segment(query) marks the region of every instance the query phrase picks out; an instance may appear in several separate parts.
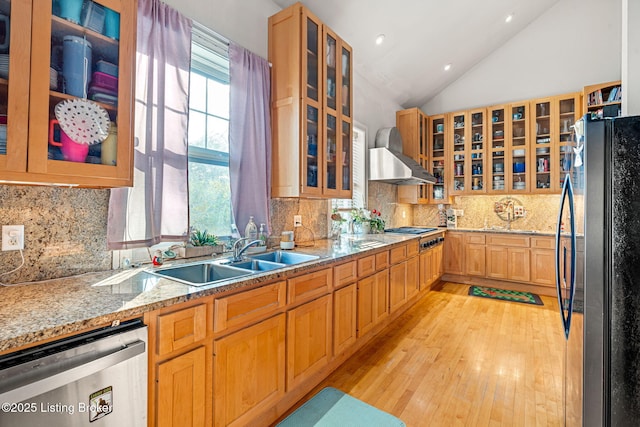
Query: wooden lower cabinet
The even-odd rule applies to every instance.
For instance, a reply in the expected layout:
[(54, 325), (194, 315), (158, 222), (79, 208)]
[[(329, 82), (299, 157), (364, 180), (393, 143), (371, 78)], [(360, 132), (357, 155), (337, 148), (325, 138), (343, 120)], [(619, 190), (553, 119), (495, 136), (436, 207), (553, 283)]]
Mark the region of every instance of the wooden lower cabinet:
[(468, 244), (465, 248), (465, 274), (472, 276), (485, 276), (486, 270), (485, 265), (486, 261), (485, 252), (485, 244)]
[(523, 282), (530, 282), (530, 248), (510, 248), (508, 250), (508, 279)]
[(260, 413), (277, 402), (285, 394), (285, 314), (283, 313), (214, 341), (214, 426), (247, 426)]
[(465, 270), (464, 267), (464, 258), (463, 237), (464, 233), (458, 232), (447, 232), (444, 244), (444, 273), (463, 275)]
[(299, 306), (287, 312), (287, 390), (294, 388), (303, 382), (327, 364), (331, 357), (332, 331), (332, 296), (329, 294)]
[(531, 249), (531, 282), (538, 284), (555, 286), (555, 251), (546, 249)]
[(491, 278), (517, 281), (524, 282), (529, 282), (530, 278), (530, 260), (529, 258), (530, 248), (525, 248), (498, 246), (487, 246), (486, 251), (486, 265), (487, 269), (486, 276)]
[(338, 355), (355, 343), (357, 330), (356, 320), (357, 308), (357, 287), (355, 283), (338, 290), (334, 292), (333, 299), (333, 341), (334, 355)]
[(389, 294), (389, 274), (388, 270), (384, 270), (369, 277), (364, 278), (358, 281), (357, 288), (357, 336), (361, 337), (367, 333), (382, 320), (388, 316), (389, 312), (388, 296)]
[(433, 251), (435, 252), (435, 256), (432, 260), (435, 264), (432, 268), (434, 275), (434, 282), (441, 277), (444, 273), (443, 253), (444, 245), (438, 245)]
[(389, 284), (390, 288), (389, 297), (389, 303), (390, 313), (392, 313), (407, 301), (407, 291), (406, 280), (407, 264), (405, 260), (404, 262), (391, 266), (389, 270)]
[(406, 289), (407, 299), (410, 299), (418, 293), (420, 289), (420, 260), (419, 256), (414, 256), (406, 261)]
[(433, 258), (435, 257), (435, 253), (432, 249), (427, 251), (419, 255), (420, 263), (420, 290), (422, 291), (430, 289), (434, 277), (433, 270), (434, 265)]
[(486, 246), (486, 274), (488, 278), (503, 279), (508, 279), (508, 248), (503, 246)]
[(156, 394), (157, 398), (156, 409), (156, 426), (161, 427), (203, 426), (205, 422), (206, 394), (206, 351), (204, 345), (182, 355), (161, 363), (157, 366), (156, 381)]

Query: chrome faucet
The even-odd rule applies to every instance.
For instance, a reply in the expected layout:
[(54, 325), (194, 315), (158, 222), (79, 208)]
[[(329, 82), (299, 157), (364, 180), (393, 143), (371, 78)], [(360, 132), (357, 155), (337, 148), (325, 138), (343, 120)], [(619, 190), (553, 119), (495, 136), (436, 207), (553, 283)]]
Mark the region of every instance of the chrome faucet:
[(263, 240), (255, 240), (251, 241), (245, 245), (241, 249), (240, 247), (242, 242), (249, 240), (251, 238), (241, 238), (236, 241), (233, 246), (233, 255), (232, 262), (237, 262), (242, 260), (242, 254), (250, 247), (254, 245), (263, 243)]
[(507, 230), (511, 230), (511, 212), (507, 212)]

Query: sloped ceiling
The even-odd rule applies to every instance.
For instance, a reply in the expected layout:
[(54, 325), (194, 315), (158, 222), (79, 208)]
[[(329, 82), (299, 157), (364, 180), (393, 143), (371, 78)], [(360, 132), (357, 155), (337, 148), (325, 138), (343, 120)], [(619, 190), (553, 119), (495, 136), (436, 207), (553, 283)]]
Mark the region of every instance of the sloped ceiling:
[[(326, 24), (351, 45), (354, 51), (354, 69), (369, 82), (382, 90), (398, 104), (406, 108), (421, 106), (524, 28), (560, 0), (400, 0), (396, 1), (380, 0), (304, 0), (304, 4)], [(295, 0), (272, 0), (283, 9), (293, 4)], [(375, 40), (378, 34), (386, 35), (384, 43), (376, 45)], [(513, 18), (510, 23), (505, 23), (506, 16), (512, 14)], [(445, 64), (452, 64), (449, 71), (444, 70)]]

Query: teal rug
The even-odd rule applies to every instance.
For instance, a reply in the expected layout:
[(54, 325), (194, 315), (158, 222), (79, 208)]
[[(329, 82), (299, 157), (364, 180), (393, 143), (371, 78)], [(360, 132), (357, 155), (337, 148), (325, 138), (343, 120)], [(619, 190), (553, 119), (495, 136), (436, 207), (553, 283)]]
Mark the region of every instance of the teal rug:
[(469, 295), (515, 302), (528, 303), (528, 304), (543, 305), (541, 298), (537, 295), (529, 292), (515, 291), (489, 287), (472, 285), (469, 289)]
[(320, 427), (404, 427), (405, 423), (393, 416), (331, 387), (326, 387), (277, 425), (279, 427), (309, 427), (313, 426)]

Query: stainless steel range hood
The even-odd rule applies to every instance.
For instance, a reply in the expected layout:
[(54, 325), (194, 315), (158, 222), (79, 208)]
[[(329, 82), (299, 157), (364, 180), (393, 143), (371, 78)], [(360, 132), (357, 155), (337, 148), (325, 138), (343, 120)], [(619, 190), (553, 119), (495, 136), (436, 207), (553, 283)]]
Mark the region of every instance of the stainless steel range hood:
[(433, 176), (416, 161), (402, 153), (402, 141), (400, 133), (396, 127), (379, 129), (376, 135), (375, 144), (375, 148), (369, 149), (370, 180), (379, 181), (394, 184), (403, 185), (435, 184), (437, 179)]

